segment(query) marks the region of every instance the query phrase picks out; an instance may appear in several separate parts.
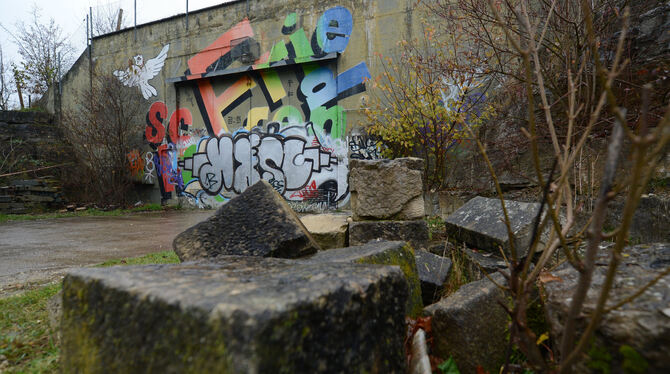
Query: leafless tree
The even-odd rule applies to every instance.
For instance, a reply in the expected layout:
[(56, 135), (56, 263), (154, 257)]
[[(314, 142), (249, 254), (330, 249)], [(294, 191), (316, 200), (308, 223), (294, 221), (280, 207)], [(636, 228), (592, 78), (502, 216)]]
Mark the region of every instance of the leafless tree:
[[(527, 126), (521, 129), (529, 140), (536, 179), (544, 189), (545, 217), (538, 213), (536, 233), (542, 232), (545, 227), (551, 231), (547, 246), (534, 239), (524, 259), (525, 248), (516, 248), (511, 244), (507, 292), (511, 294), (512, 304), (508, 309), (511, 319), (510, 344), (519, 348), (528, 360), (526, 365), (538, 372), (568, 373), (574, 371), (574, 365), (584, 359), (584, 354), (605, 314), (619, 305), (609, 307), (617, 268), (621, 262), (633, 216), (647, 184), (670, 141), (670, 107), (665, 102), (661, 114), (652, 121), (649, 96), (651, 86), (639, 87), (641, 102), (629, 102), (617, 85), (629, 62), (625, 53), (629, 19), (628, 10), (616, 14), (612, 21), (621, 28), (607, 47), (599, 37), (594, 21), (599, 15), (590, 0), (552, 1), (540, 2), (547, 6), (538, 10), (535, 2), (527, 0), (503, 2), (487, 0), (486, 17), (502, 33), (504, 41), (519, 58), (519, 75), (513, 78), (523, 86), (527, 107)], [(536, 343), (537, 337), (529, 327), (527, 314), (531, 291), (555, 253), (560, 253), (579, 274), (558, 346), (558, 353), (547, 360)], [(596, 203), (588, 223), (582, 227), (576, 227), (575, 192), (570, 182), (573, 163), (603, 121), (611, 121), (608, 150)], [(541, 57), (554, 47), (553, 36), (556, 18), (564, 17), (566, 8), (577, 17), (574, 26), (583, 37), (584, 45), (567, 59), (565, 65), (548, 68), (552, 60)], [(584, 318), (587, 294), (592, 284), (599, 244), (606, 239), (614, 241), (603, 286), (597, 292), (597, 300), (593, 311)], [(625, 196), (625, 206), (621, 221), (612, 233), (604, 233), (603, 229), (608, 203), (619, 193)], [(484, 145), (478, 141), (478, 146), (492, 176), (502, 205), (510, 243), (515, 241), (494, 167)], [(619, 160), (625, 141), (630, 144), (632, 164), (625, 174), (617, 174)], [(540, 152), (550, 153), (555, 161), (553, 170), (548, 178), (543, 172)], [(552, 86), (548, 73), (559, 72), (565, 81), (563, 86)], [(624, 302), (642, 293), (650, 285), (667, 275), (670, 270), (666, 270)], [(541, 127), (549, 138), (549, 145), (541, 148), (539, 137)], [(581, 92), (590, 92), (592, 102), (577, 100)], [(564, 101), (564, 112), (555, 109), (562, 106), (557, 97)], [(587, 327), (580, 331), (576, 326), (583, 321)], [(582, 254), (579, 245), (584, 240), (586, 247)], [(560, 136), (559, 126), (563, 127), (566, 136)], [(632, 111), (637, 113), (633, 118), (626, 113)], [(539, 258), (533, 263), (535, 253)], [(570, 238), (572, 232), (579, 233)]]
[(138, 91), (125, 87), (114, 75), (95, 72), (92, 86), (78, 92), (72, 106), (64, 110), (63, 129), (67, 142), (71, 144), (78, 163), (72, 171), (72, 183), (76, 183), (81, 194), (102, 205), (116, 204), (125, 205), (129, 190), (132, 186), (132, 179), (128, 164), (128, 154), (132, 151), (140, 148), (142, 144), (144, 101)]
[(63, 65), (60, 72), (66, 71), (73, 59), (74, 49), (63, 34), (61, 27), (56, 24), (52, 17), (46, 24), (42, 19), (39, 7), (34, 7), (32, 13), (32, 19), (29, 23), (21, 22), (16, 23), (16, 31), (12, 32), (4, 26), (2, 27), (12, 38), (22, 59), (21, 67), (30, 80), (26, 85), (33, 94), (42, 95), (59, 79), (59, 64)]
[(119, 29), (121, 29), (127, 26), (127, 18), (124, 14), (123, 9), (117, 7), (112, 3), (106, 3), (108, 4), (98, 6), (94, 8), (92, 26), (93, 24), (93, 35), (97, 36), (113, 32)]
[(5, 63), (2, 47), (0, 44), (0, 110), (9, 110), (9, 101), (10, 97), (13, 92), (11, 85), (11, 79), (10, 72), (8, 66), (9, 65)]

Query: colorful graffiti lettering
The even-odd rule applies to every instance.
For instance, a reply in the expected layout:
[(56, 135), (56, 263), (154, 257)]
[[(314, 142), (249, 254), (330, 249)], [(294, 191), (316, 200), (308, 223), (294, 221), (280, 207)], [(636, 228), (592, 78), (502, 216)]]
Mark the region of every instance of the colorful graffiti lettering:
[(249, 186), (262, 179), (270, 181), (277, 191), (288, 199), (316, 199), (320, 196), (319, 187), (327, 188), (330, 193), (325, 195), (332, 205), (342, 198), (346, 191), (338, 191), (337, 170), (339, 163), (337, 156), (332, 152), (326, 151), (314, 134), (313, 124), (309, 123), (301, 127), (295, 126), (279, 130), (279, 123), (270, 123), (266, 133), (255, 127), (252, 131), (241, 130), (232, 135), (225, 134), (221, 136), (203, 139), (197, 152), (179, 162), (180, 168), (191, 173), (194, 179), (191, 183), (198, 182), (201, 188), (209, 195), (216, 195), (225, 192), (241, 193)]
[(144, 162), (139, 151), (140, 150), (133, 150), (126, 155), (128, 163), (128, 168), (130, 172), (133, 177), (139, 177), (144, 170)]
[[(338, 104), (341, 100), (365, 91), (365, 80), (372, 78), (364, 61), (338, 73), (336, 67), (338, 54), (345, 51), (353, 30), (353, 16), (347, 8), (336, 6), (325, 11), (319, 18), (311, 35), (298, 24), (300, 18), (294, 12), (287, 15), (281, 30), (283, 38), (262, 54), (249, 19), (245, 18), (187, 61), (187, 69), (179, 80), (189, 82), (207, 134), (192, 129), (193, 118), (189, 109), (177, 108), (170, 115), (166, 103), (158, 101), (151, 104), (146, 119), (145, 138), (154, 151), (150, 157), (164, 200), (173, 195), (190, 197), (199, 206), (223, 202), (261, 179), (265, 179), (288, 200), (304, 202), (308, 205), (331, 208), (348, 200), (348, 150), (346, 136), (346, 111)], [(150, 165), (148, 158), (144, 169)]]
[(190, 140), (190, 136), (182, 134), (188, 132), (192, 122), (192, 115), (188, 109), (180, 108), (171, 113), (169, 119), (167, 129), (164, 125), (168, 113), (168, 109), (165, 103), (159, 101), (152, 104), (146, 117), (145, 138), (150, 145), (155, 151), (151, 160), (155, 169), (163, 200), (172, 198), (172, 192), (176, 192), (180, 196), (184, 185), (181, 173), (177, 166), (179, 157), (183, 155), (183, 150)]

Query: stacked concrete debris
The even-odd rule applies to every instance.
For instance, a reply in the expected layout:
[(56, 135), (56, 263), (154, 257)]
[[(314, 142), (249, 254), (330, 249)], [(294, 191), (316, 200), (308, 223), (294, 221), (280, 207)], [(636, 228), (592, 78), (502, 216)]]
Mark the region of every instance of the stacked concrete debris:
[(0, 187), (0, 212), (7, 213), (25, 213), (37, 208), (52, 208), (57, 205), (62, 204), (62, 196), (59, 188), (53, 186), (49, 179), (45, 178), (25, 180), (14, 180), (7, 186)]
[(428, 240), (428, 227), (424, 219), (424, 209), (422, 176), (424, 161), (418, 158), (400, 158), (392, 160), (350, 160), (349, 184), (351, 193), (350, 197), (353, 220), (349, 226), (349, 245), (361, 245), (375, 239), (400, 240), (409, 242), (415, 249), (425, 246)]
[[(319, 248), (286, 203), (267, 182), (261, 181), (225, 205), (211, 218), (187, 230), (175, 239), (174, 248), (182, 260), (197, 261), (183, 264), (77, 270), (65, 276), (63, 292), (62, 342), (63, 372), (282, 372), (358, 372), (403, 373), (406, 367), (403, 346), (405, 313), (420, 314), (421, 298), (413, 252), (405, 243), (374, 242), (362, 248), (350, 248), (321, 251), (311, 257)], [(266, 257), (291, 257), (297, 260)]]

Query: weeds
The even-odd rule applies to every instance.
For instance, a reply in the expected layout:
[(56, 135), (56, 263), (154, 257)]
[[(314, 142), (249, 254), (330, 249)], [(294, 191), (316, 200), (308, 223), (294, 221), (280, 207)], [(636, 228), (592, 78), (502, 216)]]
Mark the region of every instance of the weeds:
[(0, 300), (0, 371), (10, 373), (17, 372), (56, 372), (59, 353), (59, 349), (52, 337), (48, 321), (47, 300), (58, 292), (61, 288), (60, 284), (53, 284), (39, 289), (28, 291), (21, 295)]

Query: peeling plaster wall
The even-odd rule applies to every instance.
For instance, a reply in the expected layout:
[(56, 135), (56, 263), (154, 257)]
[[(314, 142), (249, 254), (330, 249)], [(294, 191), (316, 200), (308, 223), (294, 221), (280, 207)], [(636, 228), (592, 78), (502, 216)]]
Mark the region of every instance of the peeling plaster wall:
[[(136, 27), (136, 35), (132, 28), (94, 38), (91, 53), (94, 71), (115, 75), (133, 89), (140, 90), (146, 100), (147, 113), (144, 137), (146, 147), (129, 154), (129, 164), (139, 181), (155, 185), (162, 201), (175, 203), (179, 198), (201, 207), (220, 204), (261, 178), (269, 180), (296, 210), (310, 211), (340, 208), (348, 203), (349, 195), (347, 179), (349, 158), (376, 157), (375, 143), (363, 138), (364, 131), (356, 128), (365, 120), (362, 109), (367, 103), (366, 80), (381, 74), (377, 54), (390, 54), (399, 40), (414, 38), (419, 29), (414, 20), (413, 0), (358, 0), (340, 1), (277, 0), (273, 1), (238, 1), (190, 13), (187, 30), (185, 14)], [(73, 104), (74, 94), (89, 85), (89, 59), (86, 50), (63, 80), (63, 111)], [(256, 61), (249, 61), (244, 52), (250, 52)]]

